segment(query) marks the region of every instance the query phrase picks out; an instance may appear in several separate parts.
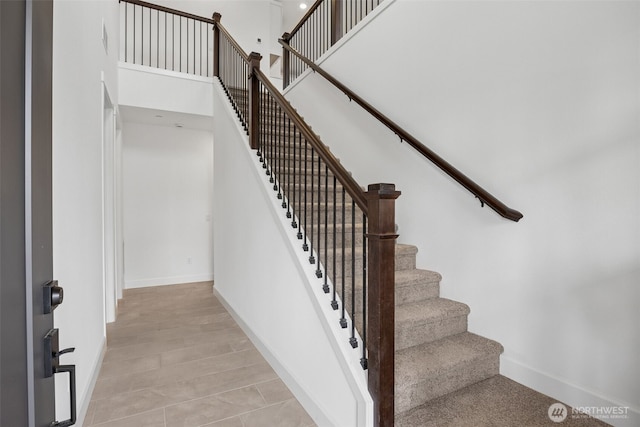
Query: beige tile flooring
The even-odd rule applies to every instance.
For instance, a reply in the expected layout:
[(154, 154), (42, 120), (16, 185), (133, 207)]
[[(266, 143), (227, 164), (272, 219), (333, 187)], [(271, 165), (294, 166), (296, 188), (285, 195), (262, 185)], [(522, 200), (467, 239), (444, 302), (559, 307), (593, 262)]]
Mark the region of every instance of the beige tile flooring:
[(306, 427), (315, 425), (310, 417), (252, 344), (212, 292), (212, 282), (197, 283), (127, 290), (120, 304), (118, 320), (107, 327), (108, 347), (83, 426), (118, 427), (194, 427), (198, 426), (223, 427)]

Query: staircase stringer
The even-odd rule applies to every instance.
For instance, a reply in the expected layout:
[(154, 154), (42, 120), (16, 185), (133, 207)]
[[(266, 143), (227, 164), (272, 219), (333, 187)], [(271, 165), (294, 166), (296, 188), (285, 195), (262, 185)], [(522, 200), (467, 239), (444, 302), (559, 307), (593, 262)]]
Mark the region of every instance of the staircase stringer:
[[(214, 127), (214, 135), (223, 113), (233, 124), (234, 130), (241, 143), (234, 143), (251, 164), (252, 173), (258, 181), (263, 200), (269, 207), (268, 212), (255, 212), (254, 215), (269, 215), (286, 244), (288, 255), (302, 282), (295, 285), (304, 287), (318, 322), (322, 328), (356, 405), (356, 422), (353, 426), (364, 427), (373, 426), (373, 403), (367, 387), (367, 371), (360, 367), (360, 353), (349, 345), (349, 329), (343, 329), (336, 320), (336, 316), (322, 288), (322, 283), (315, 273), (315, 268), (309, 268), (308, 253), (300, 250), (300, 244), (290, 224), (291, 219), (286, 218), (281, 207), (282, 200), (277, 199), (260, 163), (255, 151), (250, 149), (248, 136), (229, 100), (222, 84), (217, 79), (214, 83), (214, 97), (216, 101), (215, 117), (218, 118)], [(314, 419), (320, 425), (343, 425), (340, 420), (331, 419), (334, 411), (330, 408), (322, 407), (320, 403), (311, 398), (312, 391), (299, 382), (300, 378), (279, 360), (269, 344), (265, 342), (252, 330), (253, 326), (242, 320), (242, 314), (235, 311), (231, 302), (225, 301), (248, 335)], [(283, 307), (271, 307), (270, 310), (287, 310), (287, 302), (283, 301)], [(231, 143), (216, 138), (214, 144)], [(296, 346), (296, 337), (291, 337), (291, 345)], [(308, 369), (322, 369), (317, 366), (309, 366)], [(326, 417), (319, 421), (317, 417)], [(289, 321), (295, 322), (296, 318)], [(223, 301), (225, 296), (221, 294)]]

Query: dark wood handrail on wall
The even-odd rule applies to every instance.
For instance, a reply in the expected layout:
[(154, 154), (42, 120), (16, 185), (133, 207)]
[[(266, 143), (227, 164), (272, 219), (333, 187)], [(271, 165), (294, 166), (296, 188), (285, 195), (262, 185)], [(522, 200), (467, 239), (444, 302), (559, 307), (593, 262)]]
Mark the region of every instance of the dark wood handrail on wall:
[(350, 99), (354, 101), (388, 128), (402, 140), (407, 142), (422, 155), (479, 199), (482, 205), (486, 204), (497, 213), (507, 219), (517, 222), (523, 217), (522, 213), (509, 207), (464, 174), (418, 140), (362, 98), (316, 64), (291, 47), (283, 38), (279, 40), (285, 51), (296, 56), (308, 66), (327, 80), (346, 95)]
[[(316, 153), (333, 176), (334, 203), (335, 197), (336, 179), (343, 187), (342, 208), (342, 232), (344, 232), (344, 191), (352, 200), (352, 233), (356, 233), (353, 218), (355, 209), (354, 204), (361, 210), (365, 221), (364, 263), (362, 267), (364, 294), (363, 326), (364, 332), (361, 364), (368, 372), (368, 387), (374, 403), (374, 427), (394, 427), (395, 327), (395, 244), (398, 236), (395, 231), (395, 201), (400, 195), (393, 184), (371, 184), (365, 192), (284, 97), (273, 85), (260, 69), (260, 54), (253, 52), (247, 55), (220, 23), (221, 15), (216, 12), (213, 16), (214, 26), (214, 71), (230, 98), (240, 88), (226, 87), (225, 79), (234, 80), (224, 75), (222, 42), (229, 43), (246, 64), (241, 73), (247, 72), (249, 83), (246, 87), (248, 96), (235, 104), (248, 103), (248, 124), (249, 144), (263, 161), (268, 154), (268, 137), (259, 133), (265, 129), (266, 123), (260, 121), (274, 116), (273, 107), (277, 108), (275, 115), (279, 123), (283, 116), (289, 120), (296, 132), (310, 145), (312, 152), (311, 166), (314, 162), (313, 157)], [(351, 296), (352, 335), (350, 342), (353, 347), (357, 348), (357, 341), (354, 337), (355, 308), (353, 292)], [(287, 178), (271, 177), (280, 199), (280, 185)], [(327, 220), (326, 199), (329, 187), (325, 181), (325, 232)], [(344, 233), (342, 242), (343, 268), (342, 275), (344, 296)], [(289, 218), (289, 206), (284, 199), (290, 197), (283, 194), (283, 208), (287, 207), (287, 217)], [(272, 165), (263, 164), (264, 168), (278, 168), (276, 156)], [(332, 307), (336, 310), (335, 301), (336, 283), (334, 283)], [(305, 148), (303, 162), (305, 175), (307, 162)], [(352, 259), (352, 277), (355, 277), (355, 259)], [(326, 280), (327, 272), (325, 264), (325, 293), (329, 293)], [(301, 222), (306, 215), (306, 211), (297, 214)], [(333, 263), (335, 267), (335, 231), (334, 227), (334, 242)], [(355, 248), (355, 234), (352, 234), (352, 248)], [(311, 213), (311, 230), (313, 235), (313, 213)], [(290, 136), (289, 125), (283, 133)], [(296, 214), (294, 212), (292, 226), (295, 221)], [(356, 286), (352, 281), (352, 293)], [(321, 255), (318, 251), (318, 266)], [(325, 172), (326, 181), (329, 174)], [(325, 263), (327, 259), (325, 246)], [(274, 173), (268, 170), (267, 175)], [(334, 204), (334, 220), (336, 216)], [(298, 238), (302, 238), (299, 231)], [(293, 195), (295, 201), (295, 189)]]

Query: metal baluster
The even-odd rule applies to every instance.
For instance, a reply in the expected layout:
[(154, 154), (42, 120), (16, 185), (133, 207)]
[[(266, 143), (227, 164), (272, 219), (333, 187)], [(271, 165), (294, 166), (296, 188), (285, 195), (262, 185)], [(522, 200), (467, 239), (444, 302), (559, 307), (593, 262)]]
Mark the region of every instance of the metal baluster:
[(362, 316), (362, 328), (361, 333), (363, 345), (362, 346), (362, 352), (361, 365), (363, 369), (367, 369), (366, 345), (367, 345), (367, 273), (368, 266), (367, 251), (367, 240), (366, 236), (367, 228), (367, 218), (364, 212), (362, 216), (363, 228), (363, 242), (362, 246), (363, 250), (363, 261), (362, 278), (363, 282), (362, 299), (363, 303)]
[(160, 11), (156, 9), (156, 52), (156, 68), (160, 68), (159, 65), (159, 39), (160, 41), (159, 34), (159, 17)]
[(345, 218), (346, 214), (345, 209), (345, 190), (342, 186), (342, 214), (341, 245), (341, 270), (342, 274), (341, 279), (341, 300), (342, 304), (341, 311), (340, 326), (343, 328), (347, 328), (347, 321), (345, 315), (345, 301), (346, 299), (345, 288), (346, 276), (345, 265), (346, 261), (345, 256), (346, 249), (345, 240)]
[(276, 181), (274, 184), (274, 190), (277, 190), (278, 194), (277, 195), (278, 199), (282, 199), (282, 194), (280, 189), (280, 185), (282, 176), (282, 150), (283, 140), (281, 119), (283, 119), (283, 113), (278, 107), (277, 122), (277, 135), (276, 156), (275, 162), (276, 164)]
[(316, 277), (321, 278), (322, 276), (322, 272), (320, 268), (320, 264), (322, 248), (321, 241), (321, 206), (322, 208), (321, 199), (321, 163), (321, 157), (318, 155), (318, 192), (317, 215), (317, 220), (318, 224), (317, 229), (317, 238), (316, 251), (318, 255), (318, 260), (316, 272)]
[(315, 173), (315, 151), (312, 147), (311, 152), (311, 194), (311, 204), (310, 211), (311, 215), (310, 220), (310, 231), (309, 235), (310, 237), (309, 241), (311, 250), (310, 249), (309, 264), (315, 264), (315, 258), (313, 254), (313, 249), (314, 245), (312, 240), (314, 236), (314, 215), (315, 185), (315, 179), (314, 181)]
[(144, 65), (144, 8), (141, 8), (141, 57), (141, 65)]
[(134, 3), (133, 8), (133, 64), (137, 63), (136, 62), (135, 48), (136, 46), (136, 6)]
[(196, 74), (196, 22), (195, 20), (191, 20), (193, 21), (193, 74)]
[(298, 166), (298, 170), (300, 171), (299, 178), (298, 189), (297, 187), (298, 195), (298, 202), (301, 207), (298, 211), (298, 220), (297, 229), (298, 227), (297, 238), (302, 239), (302, 234), (301, 229), (304, 221), (302, 215), (304, 215), (306, 211), (306, 199), (303, 199), (302, 192), (302, 162), (303, 153), (302, 152), (302, 134), (298, 131), (296, 136), (298, 148), (298, 152), (300, 159)]
[(128, 12), (129, 4), (125, 2), (125, 50), (124, 48), (125, 52), (124, 58), (125, 62), (128, 62), (128, 57), (127, 53), (128, 49), (128, 32), (129, 34), (128, 27)]
[(307, 230), (307, 206), (308, 208), (307, 199), (307, 193), (308, 195), (307, 186), (307, 163), (308, 147), (308, 143), (305, 138), (304, 162), (304, 189), (303, 187), (304, 195), (304, 214), (303, 221), (304, 219), (303, 250), (308, 251), (309, 249), (306, 236)]
[(328, 187), (328, 180), (329, 170), (327, 164), (325, 164), (325, 189), (324, 212), (324, 246), (325, 250), (324, 255), (324, 278), (323, 291), (328, 294), (330, 291), (328, 284), (328, 275), (327, 271), (328, 261), (328, 251), (329, 253), (328, 244), (328, 208), (329, 210), (328, 203), (329, 198)]
[(333, 291), (331, 305), (334, 310), (338, 310), (338, 305), (336, 297), (337, 287), (337, 192), (337, 180), (335, 174), (333, 177), (333, 241), (332, 271)]
[(152, 10), (153, 9), (149, 8), (149, 56), (149, 65), (151, 68), (152, 64), (152, 17), (151, 19)]
[(283, 199), (282, 207), (287, 209), (286, 217), (291, 219), (291, 214), (289, 202), (290, 195), (291, 175), (296, 172), (292, 169), (291, 154), (291, 142), (290, 131), (291, 121), (287, 116), (285, 123), (286, 123), (285, 129), (286, 137), (285, 135), (286, 147), (287, 147), (286, 152), (286, 171), (287, 169), (286, 178), (286, 184), (284, 192), (285, 196)]
[(297, 137), (298, 133), (294, 125), (293, 132), (293, 172), (293, 183), (291, 187), (290, 192), (292, 198), (293, 208), (292, 220), (291, 224), (293, 228), (297, 228), (296, 217), (296, 212), (301, 211), (296, 203), (296, 186), (298, 179), (299, 169), (297, 163)]
[(351, 332), (350, 343), (353, 348), (357, 348), (357, 340), (355, 337), (356, 306), (356, 288), (355, 284), (356, 272), (355, 266), (356, 256), (355, 217), (355, 203), (352, 199), (351, 204), (351, 253), (351, 269), (352, 273), (351, 278)]
[(175, 34), (175, 16), (172, 15), (171, 22), (172, 20), (172, 50), (171, 54), (172, 58), (172, 71), (175, 71), (175, 39), (176, 41)]
[(164, 16), (164, 68), (166, 71), (167, 67), (167, 14), (165, 11)]

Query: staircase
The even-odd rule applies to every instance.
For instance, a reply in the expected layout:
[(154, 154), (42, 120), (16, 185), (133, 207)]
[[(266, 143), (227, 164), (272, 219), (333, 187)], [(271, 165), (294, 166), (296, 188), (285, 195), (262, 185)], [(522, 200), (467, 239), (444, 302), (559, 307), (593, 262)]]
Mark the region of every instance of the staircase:
[[(500, 344), (467, 331), (467, 317), (470, 311), (466, 304), (439, 297), (441, 275), (435, 272), (416, 268), (417, 246), (396, 243), (395, 307), (395, 402), (396, 426), (401, 427), (407, 418), (406, 413), (435, 399), (497, 375), (499, 371), (499, 357), (503, 350)], [(320, 188), (318, 188), (318, 170), (311, 171), (312, 156), (308, 153), (299, 160), (296, 168), (283, 167), (281, 173), (281, 186), (274, 185), (274, 193), (292, 196), (293, 192), (307, 196), (307, 204), (311, 208), (312, 195), (321, 208), (305, 209), (306, 217), (299, 218), (301, 224), (311, 224), (311, 212), (315, 212), (314, 227), (324, 227), (325, 211), (333, 212), (334, 200), (325, 200), (325, 170), (320, 171)], [(333, 232), (328, 235), (328, 263), (324, 266), (330, 278), (342, 281), (342, 263), (347, 284), (353, 283), (356, 289), (355, 312), (361, 313), (363, 306), (362, 277), (354, 277), (351, 257), (355, 256), (355, 272), (359, 271), (361, 263), (361, 251), (356, 250), (355, 254), (347, 253), (344, 261), (339, 247), (333, 252)], [(270, 126), (275, 122), (283, 120), (278, 111), (274, 111), (264, 129), (261, 138), (274, 144), (272, 163), (280, 161), (286, 166), (290, 165), (291, 153), (285, 146), (294, 135), (278, 130), (278, 126)], [(351, 239), (355, 237), (358, 248), (363, 239), (361, 215), (356, 215), (357, 221), (353, 225), (347, 220), (345, 237), (347, 245), (351, 245)], [(237, 112), (246, 111), (246, 96), (242, 89), (227, 88), (228, 97)], [(351, 290), (348, 286), (343, 295), (340, 286), (336, 286), (340, 299), (345, 302), (346, 313), (350, 313), (352, 309), (350, 300)], [(318, 244), (316, 235), (308, 230), (307, 236), (313, 249)], [(283, 177), (292, 173), (299, 174), (295, 184)], [(355, 316), (356, 328), (362, 334), (360, 316)], [(299, 166), (307, 162), (307, 178), (305, 183), (304, 168)], [(329, 191), (333, 192), (333, 180), (329, 178)], [(336, 271), (332, 271), (334, 256), (337, 262)], [(342, 217), (337, 216), (337, 228)], [(341, 185), (337, 183), (337, 190), (341, 192)], [(340, 216), (341, 206), (335, 210)], [(353, 226), (358, 232), (351, 233)], [(327, 227), (335, 227), (328, 222)], [(308, 267), (316, 269), (315, 264)]]

